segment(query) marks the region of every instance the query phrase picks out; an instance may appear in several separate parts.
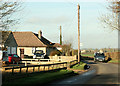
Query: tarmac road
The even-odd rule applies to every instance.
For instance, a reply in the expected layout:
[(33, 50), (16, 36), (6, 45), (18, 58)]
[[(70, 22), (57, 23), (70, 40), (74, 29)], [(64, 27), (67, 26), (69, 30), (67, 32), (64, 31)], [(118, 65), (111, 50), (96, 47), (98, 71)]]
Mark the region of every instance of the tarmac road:
[(84, 84), (120, 84), (119, 76), (120, 74), (118, 74), (118, 64), (104, 63), (99, 63), (97, 64), (93, 64), (91, 65), (96, 65), (97, 67), (97, 75), (95, 76)]
[(117, 64), (103, 63), (97, 63), (97, 64), (92, 61), (88, 62), (87, 62), (90, 66), (96, 69), (96, 71), (92, 70), (94, 71), (89, 71), (89, 72), (84, 74), (72, 77), (73, 78), (64, 79), (61, 81), (55, 82), (50, 85), (51, 86), (56, 86), (60, 85), (65, 86), (63, 85), (68, 86), (73, 86), (75, 85), (80, 86), (84, 86), (86, 84), (87, 86), (87, 84), (91, 85), (89, 84), (93, 85), (94, 83), (94, 86), (98, 86), (98, 84), (102, 84), (100, 85), (107, 84), (120, 84), (120, 82), (117, 80), (119, 80), (118, 77), (119, 79), (118, 74), (118, 66)]

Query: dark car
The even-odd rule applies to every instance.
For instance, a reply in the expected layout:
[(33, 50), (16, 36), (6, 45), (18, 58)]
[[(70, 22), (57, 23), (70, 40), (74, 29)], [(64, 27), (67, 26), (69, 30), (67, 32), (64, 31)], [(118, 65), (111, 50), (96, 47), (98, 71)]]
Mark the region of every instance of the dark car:
[(34, 54), (33, 58), (39, 58), (43, 59), (45, 55), (44, 56), (45, 52), (44, 54), (42, 50), (36, 50)]
[(105, 62), (105, 57), (104, 53), (96, 53), (94, 57), (94, 61), (96, 62), (97, 61), (101, 62)]

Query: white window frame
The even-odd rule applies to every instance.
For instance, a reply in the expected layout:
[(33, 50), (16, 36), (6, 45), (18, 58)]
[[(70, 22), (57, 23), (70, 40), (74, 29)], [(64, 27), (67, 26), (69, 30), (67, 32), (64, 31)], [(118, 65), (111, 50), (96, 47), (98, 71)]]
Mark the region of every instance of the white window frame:
[(32, 47), (32, 51), (33, 55), (36, 49), (36, 47)]

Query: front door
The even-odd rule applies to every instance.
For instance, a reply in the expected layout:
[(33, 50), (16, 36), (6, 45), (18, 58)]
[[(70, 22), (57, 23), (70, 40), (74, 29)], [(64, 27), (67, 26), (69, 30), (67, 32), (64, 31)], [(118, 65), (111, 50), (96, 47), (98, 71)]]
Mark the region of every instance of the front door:
[(21, 48), (20, 51), (20, 57), (23, 58), (24, 58), (24, 48)]

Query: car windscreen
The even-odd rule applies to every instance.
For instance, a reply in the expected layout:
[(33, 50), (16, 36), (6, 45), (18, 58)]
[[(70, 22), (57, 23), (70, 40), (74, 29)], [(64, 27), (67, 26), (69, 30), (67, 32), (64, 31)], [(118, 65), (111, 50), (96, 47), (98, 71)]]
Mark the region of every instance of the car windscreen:
[(12, 56), (18, 58), (18, 56), (16, 55), (14, 55)]
[(104, 57), (104, 55), (97, 55), (97, 57)]
[(40, 51), (35, 51), (35, 53), (39, 54), (43, 54), (43, 51), (39, 50)]

